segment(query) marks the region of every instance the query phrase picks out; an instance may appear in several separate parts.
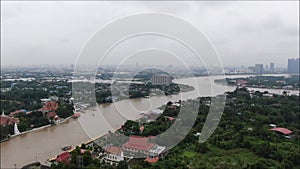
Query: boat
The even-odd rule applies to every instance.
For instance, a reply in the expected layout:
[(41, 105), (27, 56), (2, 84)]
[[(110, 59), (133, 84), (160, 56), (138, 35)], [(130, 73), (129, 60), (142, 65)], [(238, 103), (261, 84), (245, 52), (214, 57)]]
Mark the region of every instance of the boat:
[(60, 149), (64, 150), (62, 151), (66, 151), (71, 149), (73, 147), (71, 146), (66, 146)]
[(72, 116), (73, 119), (75, 119), (79, 117), (80, 115), (80, 113), (74, 113)]

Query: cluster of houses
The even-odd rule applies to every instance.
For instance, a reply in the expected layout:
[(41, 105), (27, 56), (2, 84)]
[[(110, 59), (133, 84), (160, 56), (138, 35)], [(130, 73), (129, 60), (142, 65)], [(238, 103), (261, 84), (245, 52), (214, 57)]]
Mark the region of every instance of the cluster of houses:
[(44, 101), (43, 103), (43, 107), (37, 110), (40, 111), (41, 111), (47, 118), (52, 119), (56, 122), (54, 123), (59, 123), (57, 122), (61, 121), (60, 117), (58, 116), (56, 112), (58, 108), (59, 107), (57, 102), (53, 101)]
[[(168, 152), (167, 148), (151, 142), (151, 139), (155, 139), (155, 136), (150, 136), (146, 137), (142, 136), (130, 135), (127, 142), (123, 142), (118, 145), (107, 143), (101, 148), (102, 152), (96, 151), (91, 151), (92, 154), (99, 154), (91, 156), (107, 163), (111, 165), (117, 165), (121, 161), (128, 161), (133, 158), (145, 158), (144, 161), (151, 163), (155, 163), (160, 159), (165, 157)], [(157, 109), (147, 113), (142, 112), (140, 113), (144, 116), (141, 118), (147, 122), (155, 121), (157, 117), (159, 117), (163, 110)], [(57, 156), (54, 160), (56, 163), (59, 162), (70, 163), (71, 159), (70, 153), (68, 153), (72, 151), (65, 151)], [(177, 109), (181, 107), (181, 101), (177, 102), (168, 102), (167, 107), (171, 109)], [(96, 140), (86, 143), (86, 147), (92, 147), (96, 144)], [(101, 138), (106, 140), (114, 134), (110, 132)], [(175, 119), (174, 117), (164, 116), (167, 120), (174, 121)], [(140, 126), (141, 133), (144, 128), (144, 126)], [(92, 149), (95, 150), (95, 148)]]
[[(0, 125), (3, 126), (9, 125), (13, 125), (19, 123), (19, 118), (15, 118), (14, 115), (15, 115), (17, 111), (13, 112), (12, 111), (9, 115), (5, 115), (4, 112), (4, 110), (1, 115)], [(20, 111), (21, 113), (21, 110), (17, 110)]]
[[(103, 154), (102, 151), (98, 157), (100, 161), (101, 160), (111, 165), (116, 165), (121, 161), (127, 161), (135, 157), (147, 157), (143, 160), (150, 163), (154, 163), (157, 162), (160, 158), (164, 158), (167, 154), (168, 151), (167, 151), (166, 147), (155, 144), (150, 142), (149, 139), (153, 137), (148, 137), (136, 136), (132, 135), (127, 142), (120, 146), (115, 146), (110, 144), (103, 147)], [(54, 160), (54, 162), (58, 163), (56, 162), (70, 163), (71, 159), (70, 151), (66, 151), (56, 156)], [(90, 150), (80, 149), (80, 150), (83, 155), (84, 151), (88, 151)], [(88, 147), (94, 142), (90, 142), (89, 145), (85, 145)], [(94, 158), (96, 158), (95, 155)]]
[[(15, 117), (16, 115), (21, 114), (29, 114), (33, 111), (29, 111), (24, 109), (19, 109), (21, 110), (16, 110), (12, 112), (9, 113), (9, 115), (5, 115), (4, 110), (2, 113), (0, 123), (1, 126), (11, 125), (15, 125), (19, 123), (20, 122), (19, 118)], [(56, 119), (54, 120), (59, 120), (59, 117), (57, 116), (55, 111), (58, 109), (58, 104), (57, 102), (49, 101), (50, 102), (45, 102), (43, 103), (43, 107), (37, 110), (43, 112), (46, 117), (50, 119), (51, 118)]]

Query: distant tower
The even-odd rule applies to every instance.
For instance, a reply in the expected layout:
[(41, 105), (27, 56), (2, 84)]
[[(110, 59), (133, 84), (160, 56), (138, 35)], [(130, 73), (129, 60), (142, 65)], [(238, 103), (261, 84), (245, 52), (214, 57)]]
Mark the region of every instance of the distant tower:
[(258, 74), (262, 74), (263, 72), (263, 64), (255, 64), (255, 73)]
[(289, 74), (299, 74), (299, 58), (294, 58), (296, 59), (288, 59), (288, 70), (287, 70)]
[(20, 134), (20, 130), (19, 132), (17, 124), (16, 122), (14, 125), (14, 133), (15, 135), (19, 135)]
[(270, 72), (275, 72), (275, 67), (274, 63), (271, 62), (270, 65)]

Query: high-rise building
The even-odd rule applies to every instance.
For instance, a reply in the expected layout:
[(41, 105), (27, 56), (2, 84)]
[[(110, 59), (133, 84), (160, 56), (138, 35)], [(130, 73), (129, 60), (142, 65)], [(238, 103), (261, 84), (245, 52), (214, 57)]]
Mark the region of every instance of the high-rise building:
[(255, 71), (253, 71), (257, 74), (262, 74), (263, 72), (263, 64), (255, 64)]
[(270, 72), (275, 72), (275, 67), (274, 63), (271, 62), (270, 65)]
[(290, 74), (299, 74), (299, 58), (294, 58), (296, 59), (288, 59), (288, 68), (287, 72)]
[(172, 82), (172, 77), (168, 75), (157, 75), (155, 74), (151, 79), (153, 85), (170, 85)]

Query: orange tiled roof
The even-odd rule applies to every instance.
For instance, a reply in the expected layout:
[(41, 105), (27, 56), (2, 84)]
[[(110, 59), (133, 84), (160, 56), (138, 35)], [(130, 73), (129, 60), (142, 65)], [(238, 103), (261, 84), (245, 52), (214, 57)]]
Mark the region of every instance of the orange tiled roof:
[(159, 157), (152, 158), (148, 158), (148, 156), (144, 161), (151, 163), (156, 163), (159, 159)]
[(130, 136), (129, 141), (123, 145), (123, 146), (127, 148), (131, 148), (141, 150), (148, 151), (154, 147), (156, 145), (148, 142), (148, 138), (147, 137), (135, 136)]

